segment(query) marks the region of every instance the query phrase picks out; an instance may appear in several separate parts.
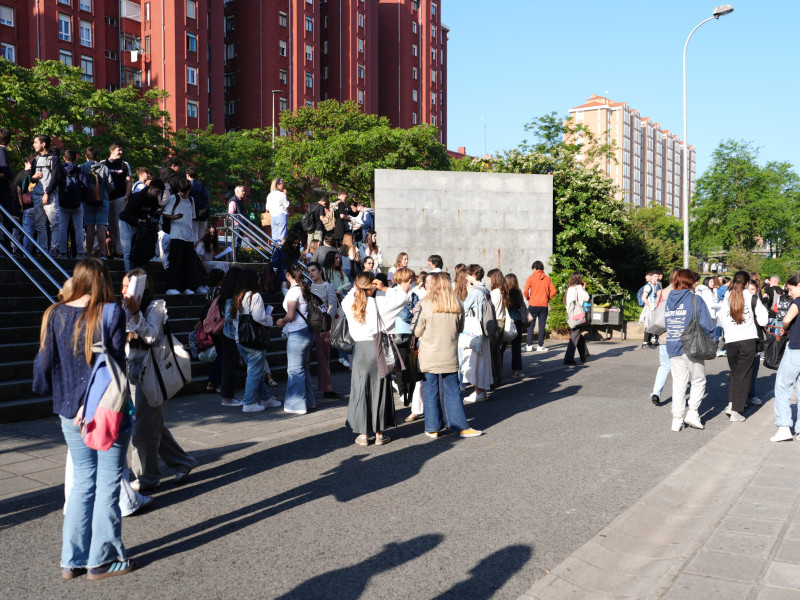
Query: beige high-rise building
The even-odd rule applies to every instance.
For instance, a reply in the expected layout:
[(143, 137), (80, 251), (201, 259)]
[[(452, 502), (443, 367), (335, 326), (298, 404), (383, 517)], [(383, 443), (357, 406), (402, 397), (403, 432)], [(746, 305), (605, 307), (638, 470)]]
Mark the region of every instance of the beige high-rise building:
[[(649, 118), (641, 116), (638, 110), (630, 108), (627, 103), (613, 101), (607, 98), (592, 94), (585, 104), (571, 108), (569, 112), (575, 123), (583, 124), (596, 135), (601, 143), (614, 141), (616, 147), (615, 159), (602, 159), (597, 162), (598, 167), (608, 175), (620, 190), (616, 197), (629, 202), (634, 207), (648, 206), (652, 203), (664, 206), (673, 216), (681, 218), (682, 181), (684, 144), (678, 137)], [(689, 191), (693, 191), (696, 175), (696, 153), (694, 147), (689, 145), (690, 177)]]

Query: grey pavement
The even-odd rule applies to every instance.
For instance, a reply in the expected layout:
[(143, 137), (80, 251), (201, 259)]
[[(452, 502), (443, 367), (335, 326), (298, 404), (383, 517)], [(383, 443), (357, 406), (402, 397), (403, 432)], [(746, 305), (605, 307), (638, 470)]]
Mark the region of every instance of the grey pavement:
[[(345, 426), (346, 400), (320, 403), (319, 411), (298, 417), (273, 410), (252, 414), (219, 406), (217, 396), (203, 395), (171, 400), (167, 419), (174, 434), (201, 463), (184, 486), (174, 486), (167, 475), (151, 509), (123, 521), (123, 541), (142, 568), (132, 574), (99, 582), (58, 579), (65, 449), (55, 418), (0, 426), (0, 576), (13, 598), (159, 596), (177, 598), (525, 598), (753, 598), (800, 598), (800, 441), (771, 444), (772, 402), (751, 413), (744, 424), (730, 424), (721, 412), (727, 401), (727, 364), (723, 358), (708, 363), (708, 396), (701, 408), (707, 429), (670, 432), (669, 383), (662, 406), (653, 407), (649, 399), (658, 353), (637, 349), (637, 342), (591, 343), (593, 358), (585, 367), (561, 366), (564, 343), (550, 342), (549, 352), (524, 354), (525, 380), (510, 382), (494, 393), (489, 402), (465, 408), (472, 425), (487, 431), (482, 438), (462, 440), (451, 434), (429, 441), (420, 422), (397, 427), (388, 446), (363, 448), (353, 445), (354, 434)], [(758, 393), (770, 399), (775, 373), (762, 369)], [(336, 374), (335, 388), (347, 391), (348, 374)], [(400, 422), (409, 411), (397, 403)]]

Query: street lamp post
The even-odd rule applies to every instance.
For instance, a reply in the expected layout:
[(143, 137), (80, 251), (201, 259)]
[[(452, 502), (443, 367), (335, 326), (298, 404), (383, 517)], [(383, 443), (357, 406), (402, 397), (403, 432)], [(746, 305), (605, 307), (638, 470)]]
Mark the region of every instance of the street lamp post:
[(272, 90), (272, 148), (275, 149), (275, 95), (282, 92), (282, 90)]
[(686, 74), (686, 53), (689, 42), (692, 36), (699, 27), (711, 20), (717, 19), (721, 16), (732, 13), (734, 10), (731, 5), (724, 5), (713, 8), (712, 16), (704, 20), (693, 29), (687, 38), (684, 46), (683, 55), (683, 143), (684, 147), (683, 158), (683, 197), (682, 201), (683, 223), (684, 232), (683, 233), (684, 254), (683, 267), (689, 269), (689, 204), (690, 200), (689, 189), (689, 184), (690, 180), (689, 169), (690, 164), (687, 125), (687, 97)]

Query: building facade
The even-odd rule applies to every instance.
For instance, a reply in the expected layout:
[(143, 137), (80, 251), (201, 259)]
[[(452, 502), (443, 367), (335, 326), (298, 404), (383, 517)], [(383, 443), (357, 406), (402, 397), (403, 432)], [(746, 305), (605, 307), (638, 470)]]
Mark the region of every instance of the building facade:
[[(627, 103), (615, 102), (607, 98), (593, 94), (584, 104), (571, 108), (569, 112), (575, 123), (585, 125), (601, 143), (614, 143), (615, 147), (613, 158), (597, 160), (596, 164), (614, 183), (619, 189), (617, 197), (628, 202), (635, 207), (643, 207), (654, 203), (663, 206), (674, 216), (682, 218), (684, 144), (678, 136), (664, 129), (650, 118), (641, 117), (639, 111), (630, 108)], [(688, 148), (690, 169), (689, 192), (693, 193), (696, 176), (696, 152), (691, 144)]]

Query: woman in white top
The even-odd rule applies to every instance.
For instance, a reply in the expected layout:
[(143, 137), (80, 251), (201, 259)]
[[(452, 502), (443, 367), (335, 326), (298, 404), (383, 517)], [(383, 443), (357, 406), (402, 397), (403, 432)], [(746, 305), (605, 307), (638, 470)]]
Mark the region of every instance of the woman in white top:
[[(582, 310), (584, 303), (589, 301), (589, 296), (586, 290), (586, 285), (582, 278), (582, 273), (578, 272), (574, 272), (570, 277), (567, 292), (565, 296), (565, 303), (569, 315), (570, 307), (573, 306), (578, 310)], [(582, 363), (586, 361), (589, 356), (585, 340), (582, 334), (583, 325), (579, 325), (570, 329), (570, 338), (563, 361), (565, 365), (575, 365), (574, 356), (576, 348)]]
[(287, 338), (287, 369), (288, 381), (283, 411), (294, 414), (304, 414), (316, 408), (315, 398), (311, 378), (309, 360), (310, 348), (314, 341), (314, 335), (307, 326), (308, 304), (311, 297), (311, 291), (304, 278), (301, 266), (293, 263), (286, 271), (286, 278), (290, 287), (282, 303), (287, 315), (277, 321), (277, 325), (284, 328)]
[(249, 315), (254, 322), (265, 327), (272, 327), (273, 319), (265, 307), (259, 291), (259, 284), (257, 272), (252, 269), (242, 269), (235, 292), (226, 310), (226, 326), (231, 321), (229, 330), (234, 333), (239, 352), (247, 368), (244, 396), (242, 400), (242, 412), (259, 412), (269, 408), (279, 407), (280, 403), (272, 397), (265, 382), (266, 358), (266, 349), (252, 348), (244, 346), (239, 339), (238, 330), (240, 315)]
[[(389, 441), (389, 437), (383, 434), (385, 428), (396, 425), (391, 376), (381, 378), (378, 373), (377, 358), (373, 337), (379, 330), (379, 315), (381, 329), (391, 334), (394, 330), (395, 320), (408, 302), (411, 280), (390, 289), (386, 287), (370, 273), (364, 272), (356, 277), (353, 289), (342, 302), (343, 308), (354, 344), (352, 363), (351, 385), (347, 421), (353, 431), (359, 434), (355, 441), (357, 445), (368, 446), (370, 434), (375, 432), (375, 445), (381, 445)], [(384, 295), (375, 298), (376, 290), (385, 291)]]
[(344, 272), (342, 268), (342, 256), (337, 252), (329, 252), (326, 256), (323, 264), (325, 279), (335, 287), (337, 292), (343, 296), (347, 294), (353, 286), (348, 276)]
[(271, 190), (266, 199), (266, 211), (270, 214), (272, 239), (279, 243), (287, 234), (287, 227), (289, 202), (285, 190), (285, 181), (281, 178), (277, 178), (272, 181)]
[(716, 319), (717, 312), (721, 305), (721, 303), (717, 301), (716, 286), (715, 278), (711, 277), (705, 277), (703, 283), (695, 287), (695, 293), (701, 297), (706, 304), (712, 319)]
[[(483, 331), (482, 320), (484, 311), (488, 309), (490, 302), (490, 293), (483, 284), (484, 270), (480, 265), (472, 264), (467, 267), (466, 279), (469, 290), (464, 304), (465, 322), (464, 331), (459, 340), (459, 344), (463, 349), (460, 360), (460, 369), (465, 383), (471, 383), (475, 388), (472, 393), (464, 399), (465, 403), (483, 402), (487, 399), (485, 393), (493, 383), (490, 341)], [(474, 337), (478, 341), (470, 341), (469, 347), (464, 347), (462, 340)]]
[(758, 334), (756, 327), (756, 322), (763, 327), (768, 321), (768, 312), (759, 298), (753, 296), (747, 288), (750, 277), (746, 271), (737, 271), (729, 289), (724, 298), (718, 314), (724, 333), (729, 369), (729, 403), (725, 410), (730, 417), (731, 422), (745, 421), (744, 412), (750, 389)]
[(394, 266), (388, 271), (387, 275), (387, 279), (392, 283), (396, 271), (402, 268), (406, 268), (408, 265), (408, 254), (404, 252), (400, 252), (397, 257)]
[(365, 234), (364, 241), (360, 246), (360, 253), (363, 261), (368, 256), (373, 257), (374, 263), (373, 272), (377, 273), (383, 264), (382, 254), (380, 248), (377, 244), (377, 235), (375, 231), (370, 231)]
[(508, 289), (503, 273), (498, 269), (491, 269), (487, 275), (489, 280), (490, 300), (494, 308), (497, 324), (494, 334), (490, 338), (490, 342), (492, 366), (493, 380), (496, 387), (502, 384), (502, 357), (500, 350), (502, 343), (502, 338), (507, 316), (507, 307), (509, 302)]
[[(330, 372), (330, 332), (314, 333), (314, 344), (316, 352), (317, 362), (318, 389), (323, 392), (323, 397), (329, 399), (338, 399), (339, 395), (333, 390)], [(307, 265), (308, 274), (311, 280), (311, 293), (322, 301), (320, 309), (334, 317), (339, 305), (336, 289), (333, 285), (325, 280), (321, 266), (317, 262), (312, 262)]]
[(215, 258), (220, 252), (220, 248), (215, 227), (207, 227), (202, 238), (195, 243), (195, 250), (198, 256), (201, 260), (206, 273), (208, 273), (215, 269), (221, 269), (225, 274), (230, 266), (230, 262), (215, 260)]

